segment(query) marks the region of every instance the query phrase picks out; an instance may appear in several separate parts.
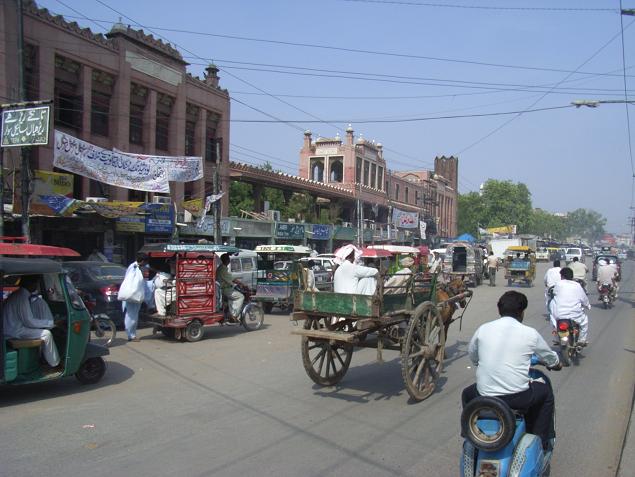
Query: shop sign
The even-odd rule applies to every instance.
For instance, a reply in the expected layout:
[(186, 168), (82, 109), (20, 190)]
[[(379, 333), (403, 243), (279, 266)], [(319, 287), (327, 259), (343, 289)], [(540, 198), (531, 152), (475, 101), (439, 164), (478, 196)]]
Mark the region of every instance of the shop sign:
[(351, 227), (337, 226), (335, 229), (333, 237), (334, 240), (338, 240), (351, 241), (357, 239), (357, 230)]
[(152, 234), (168, 234), (172, 233), (174, 225), (174, 209), (172, 204), (153, 204), (145, 204), (143, 207), (148, 215), (145, 215), (145, 233)]
[(276, 238), (285, 239), (296, 239), (300, 240), (305, 238), (305, 228), (304, 224), (286, 223), (276, 223)]
[(314, 224), (312, 226), (312, 233), (310, 238), (313, 240), (326, 240), (330, 239), (332, 227), (330, 225)]
[[(45, 199), (49, 197), (56, 197), (72, 199), (73, 195), (73, 178), (72, 174), (60, 173), (34, 170), (33, 190), (30, 207), (30, 213), (33, 214), (51, 216), (59, 216), (54, 209), (50, 207), (49, 202)], [(21, 213), (21, 201), (18, 196), (14, 201), (14, 213)]]
[(47, 145), (49, 141), (49, 126), (50, 106), (41, 106), (41, 107), (7, 110), (2, 112), (2, 120), (1, 147), (11, 147), (37, 145)]

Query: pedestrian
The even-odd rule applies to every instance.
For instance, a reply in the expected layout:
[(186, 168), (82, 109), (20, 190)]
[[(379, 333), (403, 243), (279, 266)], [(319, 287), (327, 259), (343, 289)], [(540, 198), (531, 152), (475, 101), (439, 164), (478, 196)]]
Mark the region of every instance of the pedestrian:
[(124, 314), (124, 321), (126, 332), (128, 337), (128, 341), (138, 342), (140, 341), (136, 334), (140, 309), (146, 295), (146, 285), (142, 270), (148, 262), (148, 256), (144, 253), (138, 253), (135, 262), (131, 263), (127, 269), (126, 273), (118, 294), (118, 300), (122, 301), (122, 307)]
[(488, 271), (489, 277), (489, 286), (492, 287), (496, 286), (495, 283), (496, 273), (499, 267), (498, 258), (495, 256), (493, 251), (490, 251), (487, 260)]

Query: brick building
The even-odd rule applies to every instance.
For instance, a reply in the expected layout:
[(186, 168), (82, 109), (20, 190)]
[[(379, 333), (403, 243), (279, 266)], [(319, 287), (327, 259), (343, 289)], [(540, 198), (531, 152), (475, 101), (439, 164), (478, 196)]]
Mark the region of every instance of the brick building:
[(382, 227), (389, 223), (391, 207), (407, 211), (417, 212), (430, 223), (434, 223), (437, 235), (441, 237), (454, 237), (457, 233), (457, 206), (458, 158), (442, 156), (435, 158), (435, 171), (424, 170), (399, 172), (389, 170), (385, 158), (382, 144), (354, 137), (354, 130), (349, 126), (344, 140), (338, 136), (334, 138), (317, 138), (314, 142), (310, 131), (304, 132), (304, 142), (300, 154), (299, 177), (347, 189), (351, 192), (351, 201), (342, 201), (342, 220), (355, 226), (356, 222), (356, 199), (361, 199), (364, 219)]
[[(54, 127), (98, 146), (136, 153), (164, 155), (194, 155), (204, 157), (204, 178), (196, 182), (171, 184), (171, 197), (177, 204), (184, 199), (202, 197), (212, 191), (213, 169), (218, 164), (221, 190), (229, 190), (229, 162), (228, 158), (230, 101), (228, 92), (219, 86), (218, 69), (213, 65), (208, 66), (204, 80), (187, 73), (187, 63), (174, 47), (143, 32), (118, 23), (105, 35), (94, 33), (38, 7), (34, 2), (25, 0), (23, 16), (24, 28), (24, 73), (26, 100), (53, 100)], [(13, 0), (0, 1), (0, 94), (2, 103), (18, 101), (17, 22), (17, 2)], [(73, 196), (78, 199), (95, 196), (124, 201), (152, 201), (154, 197), (143, 192), (114, 187), (79, 176), (73, 176)], [(33, 222), (34, 238), (51, 243), (59, 242), (59, 232), (69, 225), (70, 219), (51, 218)], [(48, 147), (34, 147), (29, 152), (31, 170), (52, 171), (53, 152), (51, 143)], [(103, 220), (85, 219), (80, 223), (92, 222), (87, 230), (99, 230), (75, 246), (83, 253), (88, 245), (100, 247), (102, 240), (100, 236), (112, 225)], [(20, 164), (15, 151), (6, 150), (4, 164), (6, 169)], [(133, 249), (145, 238), (133, 236), (119, 237)], [(222, 204), (223, 214), (228, 210), (228, 197), (224, 196)], [(68, 236), (63, 243), (71, 246)]]

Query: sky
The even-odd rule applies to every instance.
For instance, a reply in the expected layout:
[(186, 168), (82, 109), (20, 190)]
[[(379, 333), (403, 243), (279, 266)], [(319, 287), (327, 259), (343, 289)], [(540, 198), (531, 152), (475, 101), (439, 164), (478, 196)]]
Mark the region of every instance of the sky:
[[(311, 129), (314, 138), (341, 136), (350, 122), (357, 136), (382, 143), (389, 170), (431, 169), (436, 155), (459, 157), (459, 193), (474, 191), (489, 178), (527, 183), (535, 206), (557, 213), (583, 208), (596, 210), (607, 218), (607, 230), (617, 233), (627, 232), (633, 197), (633, 159), (630, 155), (627, 110), (635, 133), (635, 108), (621, 103), (600, 105), (596, 108), (572, 108), (572, 100), (630, 100), (635, 76), (635, 16), (619, 16), (620, 0), (265, 0), (182, 0), (41, 0), (37, 4), (97, 32), (106, 32), (118, 19), (175, 45), (190, 64), (189, 71), (202, 77), (205, 65), (213, 61), (220, 69), (221, 85), (231, 94), (230, 160), (260, 165), (269, 160), (275, 169), (296, 175), (304, 130)], [(624, 0), (623, 8), (635, 8), (635, 0)], [(623, 25), (624, 63), (620, 21)]]

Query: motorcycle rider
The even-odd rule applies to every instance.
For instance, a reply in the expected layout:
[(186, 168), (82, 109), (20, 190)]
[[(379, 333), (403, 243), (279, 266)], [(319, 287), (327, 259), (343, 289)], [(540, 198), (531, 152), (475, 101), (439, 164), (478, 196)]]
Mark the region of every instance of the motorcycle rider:
[(598, 291), (600, 291), (603, 285), (608, 285), (613, 299), (617, 296), (617, 269), (614, 265), (610, 264), (604, 259), (600, 259), (598, 262), (597, 281)]
[(554, 297), (550, 305), (551, 323), (555, 331), (558, 319), (569, 319), (576, 322), (580, 327), (580, 336), (578, 342), (579, 346), (586, 346), (587, 344), (589, 321), (587, 316), (584, 311), (584, 308), (591, 309), (588, 297), (579, 283), (573, 280), (573, 271), (568, 267), (561, 269), (561, 279), (554, 287)]
[(579, 261), (578, 257), (573, 257), (572, 262), (568, 266), (573, 272), (573, 279), (579, 283), (586, 293), (586, 274), (588, 273), (588, 269), (586, 265)]
[(216, 277), (220, 284), (222, 293), (228, 300), (231, 318), (237, 321), (239, 318), (245, 296), (234, 288), (234, 283), (240, 283), (239, 279), (234, 279), (228, 268), (230, 261), (230, 255), (226, 253), (220, 256), (221, 264), (217, 269), (216, 273)]
[(549, 268), (545, 274), (544, 278), (545, 290), (545, 294), (546, 306), (549, 314), (549, 304), (552, 298), (552, 290), (555, 285), (561, 278), (560, 274), (561, 268), (561, 263), (559, 259), (553, 260), (553, 267)]
[(484, 324), (479, 327), (469, 343), (468, 352), (471, 360), (476, 366), (476, 383), (464, 389), (462, 393), (463, 407), (471, 400), (478, 396), (495, 396), (503, 400), (513, 409), (521, 411), (525, 414), (527, 430), (541, 438), (544, 449), (548, 449), (549, 440), (556, 436), (553, 423), (554, 403), (553, 391), (547, 383), (530, 380), (528, 372), (532, 355), (536, 354), (548, 368), (559, 370), (562, 366), (557, 355), (535, 329), (522, 324), (524, 313), (528, 305), (527, 296), (516, 291), (508, 291), (501, 296), (497, 304), (500, 318)]

